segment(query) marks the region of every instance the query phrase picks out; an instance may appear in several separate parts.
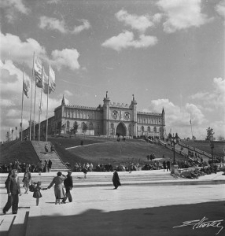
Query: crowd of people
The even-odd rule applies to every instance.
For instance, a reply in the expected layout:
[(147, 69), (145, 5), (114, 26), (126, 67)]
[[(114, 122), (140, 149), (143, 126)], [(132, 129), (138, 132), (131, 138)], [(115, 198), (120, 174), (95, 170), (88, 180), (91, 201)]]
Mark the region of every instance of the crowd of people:
[(29, 169), (30, 172), (50, 172), (52, 167), (52, 162), (50, 159), (43, 162), (40, 160), (37, 164), (23, 163), (19, 162), (19, 160), (17, 159), (12, 163), (6, 164), (2, 164), (0, 167), (0, 173), (9, 173), (11, 170), (16, 169), (18, 173), (23, 173), (27, 170), (25, 169)]

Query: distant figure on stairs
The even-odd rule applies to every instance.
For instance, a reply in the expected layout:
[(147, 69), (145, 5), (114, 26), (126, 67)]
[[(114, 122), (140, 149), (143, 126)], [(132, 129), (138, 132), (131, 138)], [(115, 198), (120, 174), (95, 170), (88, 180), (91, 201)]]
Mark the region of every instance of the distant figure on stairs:
[(51, 145), (51, 152), (54, 152), (55, 150), (54, 145)]
[(48, 168), (48, 172), (51, 172), (52, 162), (50, 159), (48, 162), (48, 166), (47, 164)]
[(45, 160), (43, 171), (44, 172), (48, 172), (48, 162), (49, 161)]
[(48, 153), (48, 145), (46, 143), (45, 148), (45, 152)]

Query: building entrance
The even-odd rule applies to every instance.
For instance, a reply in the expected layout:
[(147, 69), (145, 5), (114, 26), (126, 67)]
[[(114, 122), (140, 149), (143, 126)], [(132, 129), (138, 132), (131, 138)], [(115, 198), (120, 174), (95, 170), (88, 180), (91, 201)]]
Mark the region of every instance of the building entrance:
[(116, 135), (121, 136), (126, 136), (126, 128), (124, 124), (122, 123), (120, 123), (117, 127), (116, 131)]

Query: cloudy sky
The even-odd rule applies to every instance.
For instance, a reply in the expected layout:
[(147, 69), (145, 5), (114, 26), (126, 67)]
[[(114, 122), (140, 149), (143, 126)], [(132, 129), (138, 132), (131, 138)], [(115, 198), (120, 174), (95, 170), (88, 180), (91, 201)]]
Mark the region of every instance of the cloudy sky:
[[(117, 0), (44, 0), (40, 1), (30, 0), (1, 0), (0, 5), (1, 14), (0, 51), (1, 58), (0, 62), (1, 72), (0, 77), (1, 99), (0, 103), (1, 115), (1, 140), (5, 140), (6, 131), (19, 127), (21, 112), (21, 105), (23, 72), (31, 78), (32, 66), (32, 60), (34, 53), (42, 59), (46, 72), (50, 63), (56, 73), (57, 86), (55, 92), (50, 95), (49, 106), (49, 114), (54, 115), (54, 108), (58, 106), (64, 93), (67, 102), (71, 105), (81, 105), (95, 107), (102, 103), (106, 90), (112, 102), (117, 102), (130, 104), (133, 93), (138, 104), (138, 111), (161, 112), (164, 106), (166, 117), (167, 132), (178, 132), (181, 137), (191, 137), (190, 120), (191, 116), (194, 136), (200, 139), (204, 139), (206, 135), (206, 128), (213, 127), (216, 137), (225, 136), (225, 115), (224, 108), (225, 101), (224, 54), (225, 0)], [(23, 126), (27, 128), (30, 115), (30, 99), (24, 97), (24, 117)], [(46, 117), (46, 96), (43, 99), (42, 120)], [(40, 99), (40, 89), (38, 89), (36, 110)]]

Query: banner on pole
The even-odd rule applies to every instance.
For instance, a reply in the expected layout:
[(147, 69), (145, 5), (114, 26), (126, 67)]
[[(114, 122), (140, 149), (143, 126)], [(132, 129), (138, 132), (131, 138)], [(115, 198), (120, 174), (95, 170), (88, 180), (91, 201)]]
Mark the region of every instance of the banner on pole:
[(41, 88), (43, 87), (42, 80), (42, 64), (39, 58), (37, 57), (35, 57), (34, 60), (34, 74), (35, 82), (37, 87)]
[(23, 91), (27, 98), (29, 98), (28, 94), (30, 87), (30, 78), (26, 75), (24, 73), (23, 87)]

